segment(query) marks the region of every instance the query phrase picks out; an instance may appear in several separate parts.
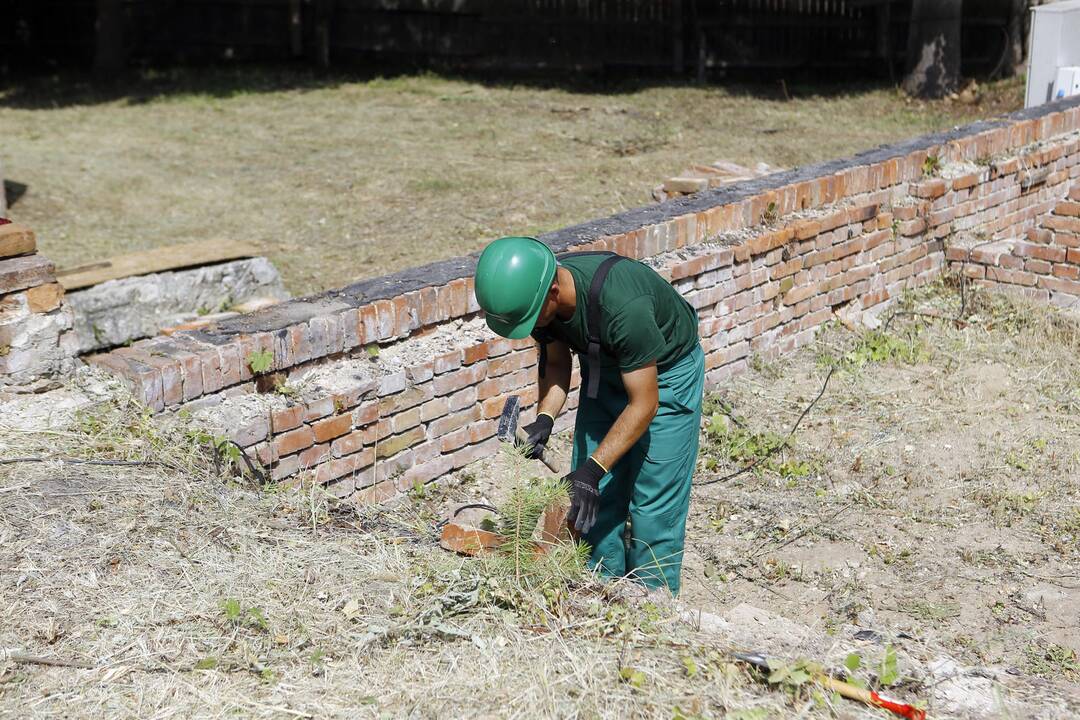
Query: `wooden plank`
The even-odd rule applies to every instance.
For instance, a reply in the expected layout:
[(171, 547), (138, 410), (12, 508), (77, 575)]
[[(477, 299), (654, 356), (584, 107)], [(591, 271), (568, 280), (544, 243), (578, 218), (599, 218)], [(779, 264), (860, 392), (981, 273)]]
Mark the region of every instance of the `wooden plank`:
[(115, 279), (211, 264), (258, 255), (260, 251), (253, 244), (233, 241), (207, 240), (198, 242), (169, 246), (121, 255), (93, 264), (59, 270), (56, 274), (58, 282), (68, 291), (91, 286)]
[(7, 223), (0, 226), (0, 258), (12, 257), (36, 252), (36, 240), (33, 231), (26, 227), (15, 223)]

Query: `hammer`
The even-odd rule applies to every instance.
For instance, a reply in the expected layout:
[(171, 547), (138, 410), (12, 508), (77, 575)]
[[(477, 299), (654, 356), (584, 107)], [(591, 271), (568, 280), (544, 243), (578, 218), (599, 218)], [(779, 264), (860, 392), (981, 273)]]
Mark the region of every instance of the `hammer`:
[[(527, 445), (527, 437), (523, 429), (519, 427), (519, 417), (521, 406), (521, 396), (513, 395), (506, 400), (498, 422), (497, 436), (500, 441), (512, 443), (516, 442), (523, 445)], [(541, 456), (540, 459), (553, 474), (560, 475), (564, 474), (548, 458)]]

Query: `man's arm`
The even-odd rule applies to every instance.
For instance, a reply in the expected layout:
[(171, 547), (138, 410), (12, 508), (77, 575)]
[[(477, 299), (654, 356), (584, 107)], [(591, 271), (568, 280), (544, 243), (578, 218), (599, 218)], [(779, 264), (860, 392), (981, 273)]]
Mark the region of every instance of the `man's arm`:
[(567, 345), (561, 341), (555, 341), (546, 345), (547, 349), (546, 366), (544, 376), (538, 379), (539, 393), (538, 413), (546, 413), (553, 419), (559, 416), (569, 392), (572, 364), (571, 354)]
[(656, 362), (654, 361), (631, 371), (622, 372), (622, 378), (629, 402), (591, 457), (606, 470), (610, 470), (644, 433), (655, 416), (659, 406)]

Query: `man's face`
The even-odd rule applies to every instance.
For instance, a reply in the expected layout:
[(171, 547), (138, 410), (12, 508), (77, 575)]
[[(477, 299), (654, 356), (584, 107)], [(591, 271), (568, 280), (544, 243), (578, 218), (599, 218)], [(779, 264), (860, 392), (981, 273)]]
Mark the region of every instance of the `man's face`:
[(555, 317), (558, 306), (558, 282), (556, 280), (549, 289), (537, 320), (536, 327), (545, 327), (550, 324)]

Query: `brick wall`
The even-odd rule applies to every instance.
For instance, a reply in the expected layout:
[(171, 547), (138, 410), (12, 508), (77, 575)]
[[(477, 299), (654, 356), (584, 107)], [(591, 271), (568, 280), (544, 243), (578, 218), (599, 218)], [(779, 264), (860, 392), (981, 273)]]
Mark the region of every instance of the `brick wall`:
[(1080, 183), (1072, 183), (1066, 199), (1053, 204), (1053, 210), (1040, 218), (1037, 224), (1018, 237), (1004, 240), (969, 238), (949, 248), (948, 257), (951, 266), (980, 286), (1011, 291), (1064, 307), (1073, 307), (1080, 303)]
[(63, 305), (63, 289), (55, 280), (53, 263), (37, 252), (36, 237), (29, 228), (0, 219), (0, 391), (32, 392), (45, 389), (55, 384), (74, 367), (71, 330), (72, 324), (71, 312)]
[[(948, 257), (972, 275), (977, 243), (1009, 240), (1025, 259), (1023, 267), (995, 267), (1045, 277), (1033, 286), (1050, 292), (1075, 293), (1068, 249), (1041, 257), (1039, 248), (1059, 248), (1076, 238), (1072, 203), (1060, 203), (1080, 173), (1080, 109), (1075, 99), (872, 151), (849, 159), (775, 175), (558, 231), (541, 238), (557, 251), (607, 249), (645, 261), (667, 277), (698, 310), (709, 383), (714, 384), (743, 369), (752, 353), (772, 357), (809, 342), (816, 328), (833, 317), (878, 311), (900, 293), (940, 275)], [(534, 405), (536, 352), (529, 340), (512, 342), (490, 336), (478, 318), (471, 277), (476, 257), (454, 259), (287, 303), (202, 330), (151, 339), (88, 360), (125, 378), (141, 400), (157, 411), (186, 408), (254, 452), (277, 480), (309, 471), (335, 493), (365, 500), (382, 499), (495, 451), (495, 419), (507, 396), (520, 393), (529, 412)], [(247, 361), (256, 351), (272, 354), (272, 367), (257, 379)], [(265, 389), (274, 375), (299, 389), (286, 399)], [(576, 392), (558, 427), (571, 423)], [(1018, 242), (1017, 238), (1045, 238), (1047, 230), (1060, 240)], [(333, 383), (309, 381), (332, 369)]]

